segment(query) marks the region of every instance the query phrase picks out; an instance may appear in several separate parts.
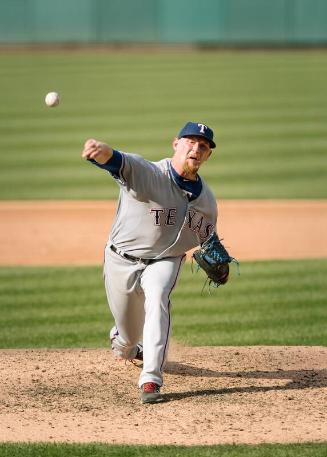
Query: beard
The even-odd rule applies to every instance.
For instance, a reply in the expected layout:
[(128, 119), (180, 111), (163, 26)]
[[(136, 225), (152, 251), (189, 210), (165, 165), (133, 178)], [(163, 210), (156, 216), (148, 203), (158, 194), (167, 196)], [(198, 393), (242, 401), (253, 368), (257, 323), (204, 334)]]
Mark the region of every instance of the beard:
[(196, 180), (197, 176), (197, 173), (200, 167), (200, 164), (196, 164), (191, 161), (192, 165), (189, 164), (186, 160), (183, 166), (183, 169), (187, 178), (190, 179)]

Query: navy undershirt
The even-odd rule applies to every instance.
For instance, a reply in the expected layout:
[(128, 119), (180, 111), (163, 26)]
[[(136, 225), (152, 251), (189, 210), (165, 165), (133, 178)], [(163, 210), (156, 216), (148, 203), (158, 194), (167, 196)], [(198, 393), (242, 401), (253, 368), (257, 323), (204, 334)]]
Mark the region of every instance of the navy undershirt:
[(171, 170), (173, 178), (177, 185), (182, 189), (187, 192), (187, 196), (189, 201), (191, 201), (197, 198), (200, 194), (202, 190), (202, 182), (200, 176), (197, 176), (197, 178), (195, 181), (186, 179), (179, 175), (172, 165), (171, 166)]
[(118, 151), (117, 150), (113, 150), (113, 154), (111, 158), (104, 164), (101, 164), (97, 163), (94, 159), (90, 159), (91, 162), (100, 168), (104, 169), (110, 172), (115, 178), (119, 178), (119, 172), (121, 168), (123, 157), (122, 159), (122, 154)]
[[(200, 177), (198, 175), (196, 181), (189, 180), (184, 178), (178, 174), (176, 170), (172, 166), (170, 167), (172, 176), (176, 184), (183, 190), (187, 193), (188, 200), (191, 201), (197, 198), (200, 194), (202, 190), (202, 182)], [(118, 150), (113, 150), (113, 156), (104, 164), (99, 164), (94, 159), (90, 159), (91, 162), (100, 168), (104, 169), (110, 172), (115, 178), (119, 178), (119, 172), (121, 168), (123, 159), (122, 155)]]

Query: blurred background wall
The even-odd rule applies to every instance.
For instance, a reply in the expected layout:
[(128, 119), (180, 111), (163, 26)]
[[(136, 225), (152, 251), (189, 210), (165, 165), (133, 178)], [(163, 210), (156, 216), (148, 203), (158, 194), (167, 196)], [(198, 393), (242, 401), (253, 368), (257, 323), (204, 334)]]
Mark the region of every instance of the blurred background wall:
[(74, 43), (78, 44), (97, 43), (111, 44), (138, 43), (171, 43), (226, 46), (239, 45), (245, 46), (249, 45), (264, 46), (270, 45), (287, 46), (314, 46), (327, 44), (327, 0), (142, 0), (0, 0), (0, 43), (5, 44), (54, 43), (65, 44)]

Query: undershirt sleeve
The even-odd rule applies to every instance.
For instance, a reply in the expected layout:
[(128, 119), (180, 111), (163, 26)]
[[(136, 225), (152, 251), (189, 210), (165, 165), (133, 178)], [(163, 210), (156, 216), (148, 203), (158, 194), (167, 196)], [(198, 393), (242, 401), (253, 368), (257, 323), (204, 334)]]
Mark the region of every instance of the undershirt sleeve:
[(113, 150), (113, 154), (111, 158), (104, 164), (101, 164), (97, 163), (94, 159), (90, 159), (90, 163), (91, 162), (98, 167), (102, 169), (104, 169), (110, 172), (114, 177), (118, 178), (121, 176), (119, 175), (121, 168), (123, 159), (122, 155), (119, 151), (115, 150)]

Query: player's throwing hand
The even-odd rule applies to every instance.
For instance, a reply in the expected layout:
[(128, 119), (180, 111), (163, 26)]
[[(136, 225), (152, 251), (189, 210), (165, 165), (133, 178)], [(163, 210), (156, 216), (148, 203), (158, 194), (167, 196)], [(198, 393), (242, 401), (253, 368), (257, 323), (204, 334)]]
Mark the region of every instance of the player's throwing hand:
[(84, 148), (82, 153), (82, 157), (89, 160), (93, 159), (100, 164), (105, 164), (111, 158), (113, 153), (112, 149), (106, 144), (98, 141), (94, 139), (88, 139), (85, 143)]

